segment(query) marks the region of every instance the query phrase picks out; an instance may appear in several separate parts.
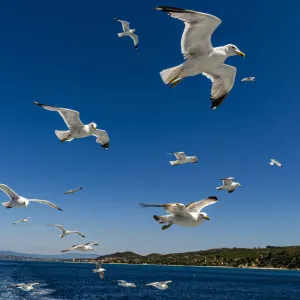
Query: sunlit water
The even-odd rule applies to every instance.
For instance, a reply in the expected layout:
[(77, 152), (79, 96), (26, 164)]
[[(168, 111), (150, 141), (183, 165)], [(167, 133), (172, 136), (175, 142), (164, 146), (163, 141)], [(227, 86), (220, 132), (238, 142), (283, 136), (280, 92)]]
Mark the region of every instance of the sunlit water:
[[(91, 273), (95, 265), (89, 264), (55, 263), (23, 262), (16, 262), (6, 261), (0, 263), (0, 299), (46, 299), (50, 300), (67, 299), (85, 300), (104, 299), (111, 300), (116, 299), (121, 300), (145, 300), (149, 299), (156, 300), (164, 299), (183, 300), (187, 299), (224, 300), (300, 300), (300, 271), (283, 271), (215, 268), (144, 266), (122, 265), (103, 265), (107, 269), (106, 278), (103, 282), (97, 274)], [(35, 295), (31, 292), (26, 292), (16, 289), (6, 289), (5, 286), (22, 282), (40, 282), (36, 290), (39, 293)], [(144, 284), (155, 281), (163, 281), (172, 280), (168, 290), (160, 290), (150, 287), (145, 287)], [(135, 283), (138, 288), (129, 288), (119, 287), (116, 281), (120, 279)]]

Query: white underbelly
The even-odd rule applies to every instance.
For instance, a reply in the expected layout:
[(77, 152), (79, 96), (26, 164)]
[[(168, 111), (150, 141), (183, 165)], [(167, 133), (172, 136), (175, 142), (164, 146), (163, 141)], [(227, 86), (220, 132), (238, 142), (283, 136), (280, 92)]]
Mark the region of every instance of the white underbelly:
[(198, 219), (198, 220), (191, 218), (188, 219), (184, 218), (179, 218), (175, 217), (172, 221), (173, 221), (173, 223), (179, 226), (188, 227), (195, 227), (199, 226), (202, 222), (202, 219)]

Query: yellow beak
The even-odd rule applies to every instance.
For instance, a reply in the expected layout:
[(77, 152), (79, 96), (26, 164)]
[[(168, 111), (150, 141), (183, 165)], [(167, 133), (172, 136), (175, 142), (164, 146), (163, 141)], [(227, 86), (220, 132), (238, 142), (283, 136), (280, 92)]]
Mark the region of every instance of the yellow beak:
[(206, 216), (207, 217), (203, 217), (207, 220), (210, 220), (210, 218)]
[(239, 56), (244, 57), (246, 56), (244, 52), (239, 51), (235, 51)]

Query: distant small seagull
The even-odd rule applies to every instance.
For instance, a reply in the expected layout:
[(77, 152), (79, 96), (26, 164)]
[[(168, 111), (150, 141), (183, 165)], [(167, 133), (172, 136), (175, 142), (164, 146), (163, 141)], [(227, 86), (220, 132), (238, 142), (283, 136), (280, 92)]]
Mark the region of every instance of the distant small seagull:
[(163, 290), (168, 289), (168, 284), (173, 282), (170, 280), (168, 281), (158, 282), (154, 282), (144, 285), (147, 286), (152, 286), (158, 289)]
[(52, 226), (57, 228), (61, 230), (62, 232), (61, 236), (60, 237), (62, 238), (68, 235), (72, 234), (76, 234), (84, 238), (86, 237), (81, 233), (78, 231), (70, 231), (65, 229), (62, 225), (50, 224), (48, 225), (51, 226)]
[(242, 187), (242, 185), (241, 184), (237, 182), (233, 182), (233, 180), (236, 178), (232, 177), (227, 177), (229, 178), (223, 178), (219, 180), (222, 180), (223, 185), (219, 187), (215, 188), (218, 190), (227, 190), (229, 194), (230, 193), (234, 192), (237, 187)]
[(83, 187), (79, 187), (81, 188), (78, 188), (66, 191), (66, 192), (63, 193), (65, 194), (72, 194), (73, 195), (77, 192), (83, 189)]
[(197, 156), (186, 156), (184, 152), (176, 152), (172, 153), (166, 153), (170, 155), (176, 155), (174, 156), (178, 159), (175, 161), (170, 161), (171, 166), (176, 166), (181, 164), (192, 163), (196, 164), (198, 163), (198, 159)]
[(10, 198), (10, 201), (8, 202), (3, 202), (2, 205), (4, 205), (7, 209), (15, 207), (25, 207), (27, 208), (30, 202), (35, 202), (47, 205), (54, 209), (62, 211), (63, 210), (51, 202), (47, 201), (48, 200), (28, 199), (27, 199), (17, 194), (10, 188), (8, 186), (4, 184), (0, 184), (0, 190), (4, 191)]
[(202, 209), (209, 205), (214, 204), (218, 202), (218, 198), (215, 196), (211, 196), (207, 198), (197, 202), (193, 202), (187, 205), (180, 203), (174, 203), (154, 205), (145, 204), (141, 203), (140, 205), (142, 208), (147, 207), (161, 207), (171, 214), (167, 215), (161, 216), (154, 215), (153, 218), (161, 224), (168, 223), (168, 225), (163, 226), (161, 230), (165, 230), (174, 224), (181, 226), (188, 227), (195, 227), (201, 224), (205, 220), (209, 220), (208, 216), (205, 212), (201, 212)]
[(33, 103), (47, 110), (52, 111), (58, 112), (65, 122), (69, 130), (65, 131), (61, 131), (55, 130), (55, 134), (60, 140), (62, 142), (68, 141), (69, 142), (76, 138), (82, 138), (87, 137), (92, 135), (97, 137), (96, 142), (101, 144), (101, 148), (102, 147), (107, 150), (109, 147), (109, 139), (108, 135), (106, 131), (97, 129), (97, 125), (93, 122), (89, 124), (85, 125), (81, 122), (78, 111), (52, 106), (47, 105), (36, 102)]
[(126, 21), (115, 18), (115, 20), (120, 22), (122, 23), (122, 27), (123, 31), (122, 33), (118, 33), (118, 35), (120, 38), (126, 36), (130, 36), (134, 42), (134, 45), (137, 50), (138, 46), (138, 36), (135, 34), (133, 33), (137, 30), (133, 29), (130, 29), (129, 27), (130, 23)]
[(277, 165), (279, 167), (283, 167), (283, 165), (278, 161), (274, 159), (271, 159), (270, 161), (270, 165)]
[(96, 262), (96, 269), (93, 269), (94, 274), (95, 273), (98, 273), (101, 279), (104, 280), (105, 276), (105, 273), (103, 273), (107, 270), (101, 267), (101, 263), (100, 262)]
[(12, 224), (18, 224), (22, 222), (28, 222), (28, 220), (32, 217), (24, 217), (26, 218), (17, 221)]
[(133, 283), (129, 283), (123, 280), (119, 280), (117, 281), (119, 286), (128, 287), (134, 287), (135, 289), (136, 285)]
[(12, 285), (7, 288), (10, 288), (15, 287), (27, 292), (30, 291), (34, 290), (33, 286), (38, 285), (40, 284), (38, 283), (30, 283), (26, 284), (24, 283), (20, 283), (18, 284)]
[(248, 77), (241, 80), (243, 82), (254, 82), (255, 81), (255, 77)]
[(92, 245), (96, 246), (100, 245), (96, 242), (91, 242), (89, 243), (82, 244), (76, 245), (74, 245), (67, 249), (60, 251), (62, 252), (66, 252), (70, 251), (75, 250), (83, 252), (93, 251)]
[(154, 10), (166, 12), (171, 17), (184, 22), (185, 28), (181, 40), (181, 51), (184, 57), (185, 61), (180, 65), (160, 71), (160, 75), (164, 83), (173, 87), (180, 83), (184, 78), (201, 74), (210, 79), (212, 83), (211, 96), (211, 109), (214, 109), (221, 105), (228, 95), (234, 85), (236, 73), (236, 68), (224, 63), (228, 57), (237, 55), (245, 57), (245, 54), (238, 49), (237, 46), (230, 44), (220, 47), (213, 47), (211, 41), (211, 37), (216, 28), (223, 22), (215, 16), (208, 14), (196, 11), (166, 6), (157, 6)]

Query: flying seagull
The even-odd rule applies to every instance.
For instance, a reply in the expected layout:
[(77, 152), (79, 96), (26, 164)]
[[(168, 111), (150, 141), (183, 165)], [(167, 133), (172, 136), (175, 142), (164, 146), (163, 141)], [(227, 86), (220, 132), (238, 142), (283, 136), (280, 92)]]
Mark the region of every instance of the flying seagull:
[(86, 237), (80, 232), (78, 231), (70, 231), (65, 229), (62, 225), (50, 224), (48, 225), (51, 226), (52, 226), (57, 228), (61, 230), (62, 233), (60, 237), (62, 238), (68, 235), (72, 234), (76, 234), (84, 238)]
[(241, 80), (243, 82), (254, 82), (255, 81), (255, 77), (248, 77)]
[(69, 130), (65, 131), (61, 131), (55, 130), (55, 134), (60, 140), (62, 142), (68, 141), (69, 142), (76, 138), (82, 138), (87, 137), (92, 135), (96, 137), (96, 142), (101, 144), (101, 148), (102, 147), (107, 150), (109, 146), (109, 139), (108, 135), (106, 131), (97, 129), (97, 125), (93, 122), (86, 125), (83, 124), (80, 119), (79, 112), (74, 110), (52, 106), (47, 105), (36, 102), (33, 103), (45, 109), (50, 111), (54, 111), (58, 112), (65, 122)]
[(8, 202), (3, 202), (2, 205), (4, 205), (7, 209), (15, 207), (25, 207), (27, 208), (30, 202), (35, 202), (47, 205), (54, 209), (62, 211), (63, 210), (51, 202), (47, 201), (48, 200), (28, 199), (23, 197), (14, 192), (11, 188), (4, 184), (0, 184), (0, 190), (1, 190), (7, 194), (10, 198), (10, 201)]
[(133, 283), (129, 283), (123, 280), (119, 280), (117, 281), (119, 286), (128, 287), (134, 287), (135, 289), (136, 285)]
[(160, 216), (154, 215), (153, 218), (161, 224), (168, 223), (168, 225), (163, 225), (162, 230), (167, 229), (174, 224), (181, 226), (188, 227), (195, 227), (201, 224), (205, 220), (209, 220), (208, 215), (204, 212), (202, 212), (202, 209), (209, 205), (214, 204), (218, 202), (218, 198), (215, 196), (211, 196), (207, 198), (197, 202), (193, 202), (187, 205), (180, 203), (174, 203), (154, 205), (145, 204), (141, 203), (140, 205), (142, 208), (147, 207), (161, 207), (165, 209), (169, 213), (168, 215)]
[(166, 153), (170, 155), (176, 155), (174, 156), (178, 159), (175, 161), (170, 161), (171, 166), (176, 166), (182, 164), (190, 163), (194, 163), (194, 164), (198, 163), (198, 159), (197, 156), (186, 156), (184, 152), (176, 152), (172, 153)]
[(63, 193), (66, 194), (72, 194), (73, 195), (77, 192), (83, 189), (83, 187), (79, 187), (81, 188), (72, 189), (65, 192)]
[(139, 48), (138, 47), (138, 36), (135, 34), (133, 33), (137, 30), (133, 29), (130, 29), (129, 27), (130, 23), (126, 21), (115, 18), (115, 20), (121, 22), (123, 31), (122, 33), (118, 33), (118, 35), (120, 38), (126, 36), (127, 36), (131, 37), (134, 43), (135, 49)]
[(74, 245), (67, 249), (60, 251), (62, 252), (66, 252), (70, 251), (75, 250), (83, 252), (93, 251), (92, 245), (96, 246), (100, 245), (96, 242), (91, 242), (89, 243), (82, 244), (76, 245)]
[(223, 178), (219, 180), (222, 180), (222, 186), (215, 188), (218, 190), (227, 190), (229, 194), (230, 193), (234, 192), (237, 187), (242, 187), (242, 185), (241, 184), (237, 182), (233, 182), (233, 180), (236, 178), (232, 177), (227, 177), (229, 178)]
[(270, 161), (270, 165), (277, 165), (279, 167), (283, 167), (283, 165), (278, 161), (274, 159), (271, 159)]
[(158, 282), (154, 282), (144, 285), (147, 286), (152, 286), (158, 289), (163, 290), (168, 289), (168, 284), (173, 282), (170, 280), (168, 281)]
[(221, 24), (221, 20), (215, 16), (191, 10), (165, 6), (157, 6), (155, 10), (166, 12), (172, 17), (180, 20), (184, 22), (185, 26), (181, 41), (181, 51), (185, 60), (182, 64), (168, 69), (163, 70), (160, 74), (164, 83), (173, 87), (180, 83), (185, 77), (194, 76), (200, 74), (204, 75), (212, 81), (211, 95), (210, 99), (212, 103), (211, 108), (214, 109), (221, 105), (231, 90), (234, 84), (236, 73), (236, 68), (229, 65), (224, 64), (225, 60), (230, 56), (239, 55), (245, 58), (245, 54), (238, 49), (235, 45), (229, 44), (225, 46), (217, 47), (213, 48), (211, 42), (211, 37), (215, 29)]
[(22, 222), (28, 222), (28, 220), (32, 217), (26, 217), (13, 223), (14, 224), (18, 224)]
[(30, 291), (34, 290), (33, 286), (38, 285), (40, 284), (38, 283), (30, 283), (26, 284), (24, 283), (20, 283), (18, 284), (12, 285), (7, 288), (10, 288), (15, 287), (27, 292)]
[(101, 263), (100, 262), (96, 262), (96, 269), (93, 269), (94, 274), (95, 273), (98, 273), (101, 279), (104, 280), (105, 276), (105, 273), (103, 273), (107, 270), (101, 267)]

